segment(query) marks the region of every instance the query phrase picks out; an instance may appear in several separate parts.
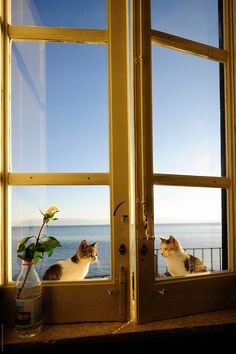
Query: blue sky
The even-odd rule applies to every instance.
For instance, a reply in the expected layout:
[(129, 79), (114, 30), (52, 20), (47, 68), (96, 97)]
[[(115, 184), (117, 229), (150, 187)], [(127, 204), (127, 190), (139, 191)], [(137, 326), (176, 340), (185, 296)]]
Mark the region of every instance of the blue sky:
[(165, 48), (154, 45), (152, 49), (153, 85), (153, 107), (154, 151), (154, 171), (162, 173), (190, 174), (197, 175), (220, 176), (221, 172), (220, 149), (220, 102), (219, 79), (219, 63), (211, 61)]
[(18, 25), (32, 25), (61, 27), (105, 29), (107, 27), (106, 14), (106, 0), (33, 0), (11, 0), (12, 4), (12, 23)]
[[(12, 85), (12, 128), (13, 146), (12, 172), (109, 172), (107, 47), (100, 45), (81, 45), (69, 44), (18, 42), (13, 44)], [(154, 172), (207, 175), (220, 175), (219, 100), (219, 67), (217, 63), (163, 48), (153, 47), (153, 108)], [(62, 218), (98, 223), (109, 222), (109, 187), (104, 187), (85, 187), (15, 187), (13, 191), (13, 218), (16, 223), (29, 218), (37, 218), (39, 208), (45, 209), (52, 203), (59, 204)], [(66, 27), (97, 28), (102, 29), (106, 28), (106, 0), (59, 0), (55, 11), (55, 0), (13, 0), (12, 24)], [(152, 0), (152, 28), (212, 45), (218, 46), (218, 27), (217, 0)], [(163, 222), (204, 221), (219, 221), (221, 213), (220, 191), (199, 188), (179, 189), (175, 187), (155, 187), (155, 221)]]
[(218, 31), (218, 0), (151, 0), (152, 14), (152, 28), (192, 40), (200, 42), (217, 47), (219, 46)]

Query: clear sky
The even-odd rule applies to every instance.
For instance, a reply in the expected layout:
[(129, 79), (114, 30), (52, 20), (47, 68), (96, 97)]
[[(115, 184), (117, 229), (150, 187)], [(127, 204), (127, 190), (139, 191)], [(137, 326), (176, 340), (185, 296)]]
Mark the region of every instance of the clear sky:
[[(49, 43), (13, 42), (12, 69), (12, 168), (12, 172), (109, 172), (107, 47), (103, 45), (86, 45)], [(153, 112), (154, 172), (221, 176), (220, 147), (219, 65), (213, 62), (153, 45), (152, 59), (153, 63)], [(39, 208), (46, 209), (52, 202), (59, 205), (62, 219), (73, 219), (72, 223), (105, 223), (109, 222), (109, 187), (14, 187), (12, 193), (13, 217), (14, 223), (21, 223), (23, 219), (37, 219)], [(57, 0), (55, 7), (55, 0), (12, 0), (12, 23), (19, 25), (31, 25), (90, 28), (106, 29), (106, 0)], [(219, 44), (217, 0), (152, 0), (152, 28), (215, 46)], [(155, 222), (165, 222), (220, 221), (221, 210), (221, 191), (197, 188), (155, 187)]]

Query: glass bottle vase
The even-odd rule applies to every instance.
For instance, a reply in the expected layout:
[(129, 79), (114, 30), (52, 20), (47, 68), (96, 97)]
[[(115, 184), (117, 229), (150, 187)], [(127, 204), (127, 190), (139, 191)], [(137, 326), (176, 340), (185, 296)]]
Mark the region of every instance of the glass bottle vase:
[(21, 271), (16, 281), (15, 311), (15, 329), (18, 335), (22, 337), (30, 337), (34, 336), (40, 332), (42, 323), (41, 312), (41, 306), (42, 288), (40, 279), (33, 263), (22, 261)]

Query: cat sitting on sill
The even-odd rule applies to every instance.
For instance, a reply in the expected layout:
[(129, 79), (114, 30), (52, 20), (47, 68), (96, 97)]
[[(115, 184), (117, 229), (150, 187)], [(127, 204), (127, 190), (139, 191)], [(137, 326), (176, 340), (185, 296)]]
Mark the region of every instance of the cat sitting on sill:
[(89, 271), (89, 267), (91, 263), (95, 263), (97, 260), (97, 245), (98, 241), (92, 244), (88, 244), (86, 240), (83, 240), (80, 245), (74, 256), (70, 257), (65, 260), (59, 261), (55, 264), (49, 267), (44, 274), (43, 280), (50, 280), (73, 281), (79, 281), (84, 279)]
[(168, 271), (167, 275), (176, 276), (181, 276), (194, 275), (198, 274), (203, 273), (205, 274), (209, 272), (207, 268), (204, 264), (202, 260), (192, 255), (187, 253), (182, 247), (179, 241), (172, 235), (167, 238), (160, 237), (161, 242), (160, 247), (160, 252), (163, 257), (165, 257), (166, 262)]

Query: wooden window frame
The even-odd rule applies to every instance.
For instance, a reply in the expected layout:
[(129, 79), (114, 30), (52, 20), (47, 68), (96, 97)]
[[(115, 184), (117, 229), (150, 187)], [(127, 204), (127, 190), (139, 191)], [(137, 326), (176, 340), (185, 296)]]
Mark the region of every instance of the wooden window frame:
[[(135, 321), (146, 322), (174, 316), (236, 306), (236, 283), (235, 262), (236, 244), (234, 235), (236, 228), (236, 210), (235, 206), (236, 180), (235, 124), (236, 78), (235, 62), (236, 54), (236, 4), (231, 0), (223, 0), (224, 8), (224, 50), (151, 29), (146, 23), (150, 23), (150, 0), (132, 0), (132, 15), (134, 24), (133, 39), (133, 100), (134, 168), (135, 195), (134, 200), (135, 224), (135, 299), (134, 303)], [(126, 320), (130, 318), (130, 305), (134, 299), (129, 298), (131, 277), (129, 256), (122, 257), (117, 250), (117, 246), (124, 240), (128, 255), (130, 251), (130, 224), (122, 221), (123, 216), (130, 215), (130, 203), (128, 182), (129, 178), (129, 146), (127, 77), (128, 75), (127, 54), (127, 12), (124, 18), (118, 16), (121, 4), (127, 7), (127, 0), (109, 0), (109, 20), (112, 15), (115, 22), (108, 25), (108, 30), (95, 30), (69, 29), (22, 26), (9, 26), (7, 19), (9, 15), (8, 1), (1, 0), (1, 15), (4, 20), (1, 29), (1, 86), (2, 90), (1, 123), (0, 129), (2, 134), (0, 162), (2, 175), (0, 192), (1, 204), (1, 268), (0, 291), (6, 311), (6, 322), (10, 322), (13, 317), (14, 286), (8, 284), (6, 264), (9, 260), (7, 256), (8, 252), (8, 185), (110, 185), (112, 190), (111, 199), (111, 212), (120, 202), (125, 201), (119, 209), (119, 213), (112, 223), (112, 247), (114, 252), (113, 269), (114, 276), (110, 281), (94, 282), (90, 293), (91, 298), (100, 285), (104, 285), (104, 295), (107, 307), (104, 313), (97, 308), (97, 317), (82, 317), (86, 321), (101, 320), (106, 321), (109, 312), (114, 310), (110, 300), (112, 293), (116, 297), (115, 302), (117, 310), (110, 320)], [(86, 43), (109, 43), (109, 49), (109, 90), (110, 141), (110, 173), (8, 173), (9, 97), (10, 90), (9, 69), (9, 39), (28, 41), (38, 41), (43, 40), (57, 42)], [(152, 141), (146, 132), (152, 131), (151, 76), (151, 43), (223, 63), (225, 67), (226, 147), (227, 164), (226, 177), (189, 176), (153, 173), (152, 148)], [(154, 235), (153, 214), (153, 187), (156, 185), (224, 188), (228, 191), (227, 202), (230, 246), (229, 251), (229, 267), (232, 271), (197, 279), (190, 279), (155, 282), (154, 273), (154, 241), (145, 237), (145, 217), (149, 224), (148, 235)], [(59, 316), (55, 313), (61, 309), (62, 301), (70, 297), (72, 292), (78, 293), (73, 283), (60, 286), (50, 285), (44, 287), (44, 291), (49, 300), (45, 308), (46, 322), (77, 322), (81, 320), (76, 309), (72, 317), (67, 317), (68, 307)], [(213, 301), (199, 302), (193, 311), (193, 303), (178, 302), (178, 312), (174, 305), (167, 314), (163, 300), (163, 293), (181, 300), (181, 293), (190, 296), (198, 283), (197, 297), (203, 294)], [(52, 299), (55, 304), (54, 313), (46, 313), (52, 303)], [(80, 297), (85, 297), (84, 286), (80, 284)], [(119, 180), (125, 180), (125, 185), (114, 188)], [(212, 288), (220, 297), (213, 298)], [(122, 71), (120, 64), (119, 58), (122, 58)], [(114, 230), (116, 230), (116, 241), (114, 241)], [(120, 170), (121, 165), (128, 167)], [(111, 62), (111, 57), (118, 58)], [(124, 117), (121, 124), (120, 116)]]
[[(73, 283), (59, 283), (47, 282), (43, 284), (44, 314), (45, 322), (52, 323), (88, 321), (124, 321), (130, 318), (129, 296), (130, 290), (129, 276), (130, 272), (130, 246), (129, 242), (130, 226), (129, 216), (130, 210), (129, 203), (129, 137), (127, 72), (128, 68), (127, 51), (128, 46), (127, 35), (127, 15), (128, 5), (126, 0), (122, 0), (118, 3), (113, 0), (107, 0), (107, 14), (108, 24), (106, 30), (93, 30), (89, 29), (19, 26), (10, 26), (10, 0), (1, 0), (1, 10), (3, 25), (1, 35), (1, 71), (2, 93), (1, 130), (2, 134), (1, 157), (1, 169), (2, 173), (1, 188), (1, 284), (0, 290), (6, 310), (5, 321), (10, 324), (14, 317), (14, 285), (8, 277), (8, 265), (10, 261), (9, 250), (12, 244), (8, 237), (9, 231), (9, 222), (8, 215), (9, 209), (8, 188), (12, 186), (65, 186), (91, 186), (105, 185), (110, 187), (110, 217), (111, 239), (111, 277), (107, 280), (98, 280)], [(49, 173), (15, 173), (9, 171), (9, 128), (10, 106), (10, 41), (54, 42), (61, 43), (96, 44), (104, 44), (108, 46), (108, 87), (109, 121), (109, 161), (110, 169), (108, 173)], [(122, 243), (126, 246), (125, 256), (117, 251)], [(122, 204), (114, 216), (113, 212), (118, 204)], [(95, 296), (100, 302), (94, 301)], [(85, 310), (90, 306), (90, 311)], [(52, 312), (52, 304), (54, 304), (54, 308)], [(82, 305), (86, 302), (86, 306)]]
[[(136, 257), (135, 270), (136, 322), (146, 322), (183, 315), (234, 306), (235, 302), (235, 262), (235, 189), (236, 185), (235, 152), (235, 133), (233, 128), (235, 123), (234, 113), (235, 91), (235, 81), (233, 36), (236, 26), (236, 7), (232, 0), (223, 0), (224, 14), (224, 49), (217, 48), (170, 34), (151, 29), (151, 7), (150, 0), (133, 0), (133, 101), (134, 123), (134, 153), (135, 175), (135, 251)], [(189, 175), (162, 174), (153, 172), (152, 115), (152, 86), (151, 51), (152, 44), (164, 47), (223, 63), (225, 68), (224, 93), (226, 110), (225, 114), (226, 148), (226, 177), (193, 176)], [(228, 255), (229, 260), (228, 265), (229, 271), (210, 275), (196, 279), (187, 278), (155, 281), (154, 266), (154, 240), (151, 236), (148, 240), (147, 235), (154, 235), (154, 204), (153, 200), (154, 186), (170, 186), (219, 188), (226, 190), (227, 196)], [(203, 300), (214, 297), (210, 289), (214, 289), (215, 293), (220, 293), (219, 298), (213, 299), (211, 303)], [(198, 285), (197, 294), (201, 300), (194, 305), (194, 292)]]

